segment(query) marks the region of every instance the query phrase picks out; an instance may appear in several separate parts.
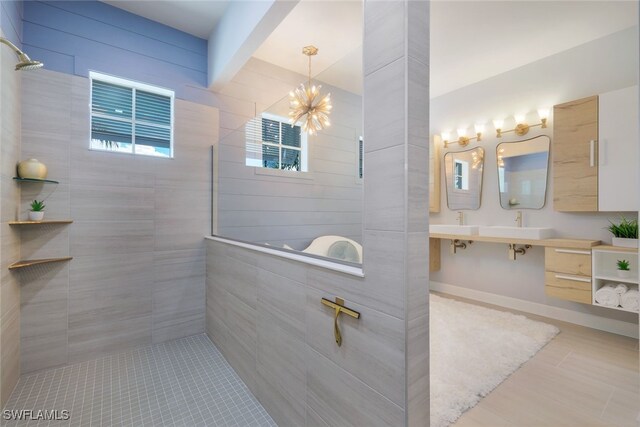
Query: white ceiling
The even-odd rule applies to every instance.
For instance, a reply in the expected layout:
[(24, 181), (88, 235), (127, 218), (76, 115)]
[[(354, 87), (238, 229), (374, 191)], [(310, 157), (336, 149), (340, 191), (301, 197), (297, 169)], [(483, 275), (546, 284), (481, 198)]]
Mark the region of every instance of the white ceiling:
[[(302, 48), (307, 45), (315, 45), (319, 50), (318, 55), (312, 58), (312, 75), (317, 75), (341, 60), (348, 61), (342, 66), (336, 66), (331, 74), (323, 76), (322, 81), (333, 84), (343, 81), (361, 85), (361, 65), (358, 61), (358, 68), (348, 67), (353, 64), (354, 59), (345, 57), (354, 54), (362, 43), (362, 3), (358, 1), (333, 1), (301, 0), (298, 4), (252, 56), (304, 75), (308, 74), (308, 58), (302, 54)], [(337, 82), (327, 80), (326, 78), (337, 79)]]
[[(430, 90), (432, 98), (485, 79), (638, 24), (638, 5), (636, 1), (521, 1), (450, 0), (431, 2), (431, 81)], [(357, 93), (361, 92), (362, 82), (361, 73), (362, 11), (362, 1), (302, 0), (253, 55), (257, 58), (303, 74), (307, 73), (307, 59), (300, 53), (303, 46), (314, 43), (319, 49), (319, 54), (312, 59), (313, 74), (324, 81)], [(224, 12), (229, 1), (153, 0), (108, 0), (107, 3), (198, 36), (206, 38)]]
[(636, 1), (573, 1), (436, 1), (431, 4), (431, 77), (430, 92), (432, 98), (557, 53), (638, 24), (638, 7)]
[(103, 2), (177, 29), (201, 38), (207, 39), (211, 31), (223, 15), (230, 0), (108, 0), (103, 0)]

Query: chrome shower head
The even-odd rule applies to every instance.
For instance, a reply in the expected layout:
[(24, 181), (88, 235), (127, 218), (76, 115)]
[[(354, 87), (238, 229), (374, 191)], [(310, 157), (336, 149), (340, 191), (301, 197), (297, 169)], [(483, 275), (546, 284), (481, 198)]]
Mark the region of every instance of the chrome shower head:
[(38, 69), (43, 67), (44, 64), (42, 62), (30, 59), (28, 55), (23, 52), (7, 39), (0, 37), (0, 43), (6, 44), (8, 46), (15, 52), (19, 60), (18, 64), (16, 64), (15, 69), (17, 71), (25, 70), (25, 71)]

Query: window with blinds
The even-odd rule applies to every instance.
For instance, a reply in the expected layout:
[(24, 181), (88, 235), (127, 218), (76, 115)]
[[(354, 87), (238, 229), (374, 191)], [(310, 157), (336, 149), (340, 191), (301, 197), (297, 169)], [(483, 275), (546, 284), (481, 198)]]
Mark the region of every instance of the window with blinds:
[(306, 149), (307, 145), (306, 134), (302, 131), (300, 126), (291, 126), (285, 119), (265, 113), (260, 117), (250, 120), (245, 127), (246, 141), (246, 165), (250, 166), (293, 171), (307, 171), (306, 162)]
[(173, 158), (173, 107), (174, 95), (173, 91), (98, 73), (91, 72), (91, 138), (90, 149)]

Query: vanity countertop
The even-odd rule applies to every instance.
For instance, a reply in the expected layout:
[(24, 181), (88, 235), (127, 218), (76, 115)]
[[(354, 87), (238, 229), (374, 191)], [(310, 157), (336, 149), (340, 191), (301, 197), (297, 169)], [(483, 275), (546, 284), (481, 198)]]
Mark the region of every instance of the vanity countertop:
[(541, 239), (527, 239), (500, 237), (492, 237), (477, 235), (460, 235), (452, 234), (430, 233), (430, 238), (440, 239), (458, 240), (480, 242), (516, 244), (536, 246), (564, 248), (590, 249), (602, 243), (598, 240), (561, 238)]

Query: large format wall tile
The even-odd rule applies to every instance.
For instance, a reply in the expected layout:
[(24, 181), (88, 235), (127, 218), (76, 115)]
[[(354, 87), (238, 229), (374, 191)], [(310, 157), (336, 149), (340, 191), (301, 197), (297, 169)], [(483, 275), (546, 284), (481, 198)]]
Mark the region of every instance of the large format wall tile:
[(154, 256), (153, 307), (153, 329), (152, 334), (154, 342), (160, 342), (197, 333), (202, 333), (205, 329), (205, 289), (203, 285), (205, 278), (205, 252), (204, 248), (178, 251), (156, 252)]
[(21, 296), (21, 368), (23, 372), (28, 372), (65, 364), (67, 360), (67, 325), (69, 270), (69, 264), (65, 263), (39, 267), (21, 272), (20, 277), (22, 283)]
[(345, 370), (308, 347), (306, 355), (307, 375), (307, 405), (332, 425), (343, 426), (399, 426), (404, 425), (404, 410), (372, 389)]
[(341, 348), (336, 345), (333, 330), (334, 311), (320, 303), (322, 296), (331, 300), (331, 295), (308, 287), (306, 309), (307, 314), (306, 329), (306, 343), (319, 353), (328, 358), (401, 407), (404, 403), (404, 321), (368, 308), (349, 300), (344, 300), (347, 306), (361, 313), (361, 319), (356, 319), (342, 314), (339, 320), (343, 341)]

